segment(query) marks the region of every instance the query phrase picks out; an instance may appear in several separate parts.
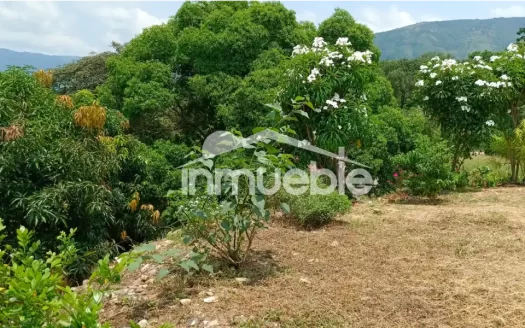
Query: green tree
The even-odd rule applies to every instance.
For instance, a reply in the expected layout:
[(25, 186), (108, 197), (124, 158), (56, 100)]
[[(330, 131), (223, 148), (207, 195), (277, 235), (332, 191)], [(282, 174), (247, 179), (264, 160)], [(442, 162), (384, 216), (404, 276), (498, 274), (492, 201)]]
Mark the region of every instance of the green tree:
[(515, 41), (517, 42), (521, 42), (525, 41), (525, 28), (520, 28), (518, 32), (516, 33), (518, 36), (517, 40)]
[(103, 52), (98, 54), (93, 54), (82, 58), (76, 61), (53, 70), (54, 83), (54, 87), (57, 92), (61, 94), (72, 94), (80, 90), (87, 90), (94, 92), (97, 86), (102, 85), (107, 78), (108, 73), (106, 67), (107, 60), (116, 54), (112, 52)]

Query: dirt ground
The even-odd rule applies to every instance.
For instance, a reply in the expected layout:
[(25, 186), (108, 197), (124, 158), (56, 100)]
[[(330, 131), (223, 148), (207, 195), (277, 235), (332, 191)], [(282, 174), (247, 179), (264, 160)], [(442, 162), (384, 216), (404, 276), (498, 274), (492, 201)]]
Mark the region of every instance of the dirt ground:
[[(239, 274), (224, 269), (212, 278), (193, 278), (183, 283), (178, 276), (169, 276), (149, 286), (147, 301), (130, 301), (107, 305), (103, 317), (117, 327), (126, 327), (129, 320), (147, 320), (152, 328), (166, 322), (180, 328), (192, 323), (197, 327), (472, 327), (525, 327), (525, 188), (493, 188), (482, 192), (459, 193), (443, 196), (439, 203), (391, 203), (385, 199), (365, 200), (356, 204), (348, 214), (321, 230), (305, 232), (276, 221), (257, 237), (254, 259)], [(217, 298), (215, 303), (204, 303), (203, 299), (212, 295)], [(249, 283), (239, 283), (234, 277), (250, 278)], [(193, 300), (187, 305), (180, 305), (181, 297)]]

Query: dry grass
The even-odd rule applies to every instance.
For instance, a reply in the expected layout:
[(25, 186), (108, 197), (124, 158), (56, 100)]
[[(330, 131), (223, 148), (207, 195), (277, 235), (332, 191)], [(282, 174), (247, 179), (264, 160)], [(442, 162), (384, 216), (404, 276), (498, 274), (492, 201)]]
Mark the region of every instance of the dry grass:
[[(236, 283), (232, 272), (224, 270), (211, 279), (194, 279), (184, 286), (176, 276), (156, 283), (157, 298), (140, 307), (117, 307), (121, 314), (111, 320), (117, 327), (125, 326), (130, 318), (140, 319), (146, 318), (154, 325), (167, 322), (185, 328), (188, 318), (217, 319), (223, 327), (235, 326), (248, 327), (523, 327), (525, 322), (525, 202), (525, 188), (500, 188), (473, 193), (448, 194), (439, 205), (411, 204), (393, 204), (381, 199), (356, 204), (349, 215), (323, 230), (304, 232), (276, 223), (260, 234), (255, 244), (257, 253), (254, 260), (238, 276), (251, 278), (252, 282), (246, 286)], [(218, 303), (204, 304), (202, 293), (211, 290), (218, 298)], [(182, 297), (192, 298), (190, 306), (180, 306), (177, 300)], [(108, 306), (106, 314), (118, 310)]]

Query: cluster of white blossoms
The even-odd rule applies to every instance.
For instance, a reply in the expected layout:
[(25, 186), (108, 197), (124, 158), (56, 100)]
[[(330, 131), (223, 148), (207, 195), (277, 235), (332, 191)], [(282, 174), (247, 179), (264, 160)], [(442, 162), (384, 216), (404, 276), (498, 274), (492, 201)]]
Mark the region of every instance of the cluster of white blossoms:
[(319, 70), (320, 69), (314, 68), (311, 71), (310, 75), (306, 78), (309, 80), (307, 81), (311, 83), (316, 80), (317, 76), (320, 76), (321, 74)]
[(372, 64), (372, 58), (373, 52), (366, 50), (365, 52), (355, 51), (348, 59), (349, 62), (353, 61), (366, 63), (371, 64)]
[(351, 44), (351, 43), (347, 37), (341, 37), (336, 41), (336, 45), (339, 46), (350, 46)]
[(471, 108), (467, 105), (462, 105), (461, 108), (462, 111), (470, 112)]
[(415, 84), (416, 87), (420, 87), (424, 86), (424, 80), (418, 80)]
[(490, 61), (493, 62), (502, 57), (498, 56), (495, 55), (490, 57)]
[(511, 82), (498, 81), (494, 82), (490, 82), (482, 80), (478, 80), (474, 83), (478, 86), (486, 86), (492, 88), (509, 87), (513, 86)]
[(421, 65), (420, 68), (420, 72), (425, 73), (429, 72), (429, 70), (428, 66), (424, 65)]
[(466, 96), (462, 96), (460, 97), (456, 97), (456, 100), (459, 102), (467, 102), (467, 98)]
[(508, 45), (507, 50), (507, 51), (512, 52), (517, 52), (518, 50), (518, 45), (514, 43), (512, 43)]
[(437, 81), (436, 81), (435, 85), (437, 86), (442, 84), (442, 82), (443, 81), (439, 80)]
[(324, 41), (324, 38), (320, 37), (315, 37), (314, 42), (313, 40), (312, 48), (315, 49), (321, 49), (321, 50), (325, 48), (327, 44), (328, 43)]
[[(342, 104), (346, 103), (346, 100), (340, 97), (341, 96), (337, 93), (335, 93), (331, 100), (326, 100), (326, 106), (323, 106), (323, 110), (336, 109), (341, 107), (341, 103)], [(322, 110), (318, 109), (317, 108), (316, 112), (320, 112)]]
[[(357, 51), (352, 51), (348, 46), (352, 45), (348, 37), (341, 37), (337, 39), (336, 44), (339, 50), (333, 51), (328, 48), (328, 43), (321, 37), (316, 37), (313, 42), (311, 48), (303, 45), (298, 45), (293, 48), (292, 57), (293, 57), (310, 53), (315, 53), (320, 54), (321, 52), (323, 56), (318, 63), (321, 67), (317, 68), (312, 68), (310, 73), (307, 78), (307, 80), (303, 80), (303, 84), (307, 82), (312, 83), (317, 80), (317, 77), (322, 75), (322, 67), (332, 67), (339, 65), (346, 65), (347, 67), (351, 67), (350, 63), (353, 62), (359, 63), (372, 64), (372, 59), (373, 53), (368, 50), (363, 52)], [(289, 75), (294, 75), (293, 70)]]
[(293, 48), (292, 57), (299, 55), (305, 54), (310, 52), (310, 50), (307, 46), (301, 45), (297, 45)]
[(494, 126), (495, 124), (496, 123), (492, 120), (489, 120), (484, 123), (488, 126)]

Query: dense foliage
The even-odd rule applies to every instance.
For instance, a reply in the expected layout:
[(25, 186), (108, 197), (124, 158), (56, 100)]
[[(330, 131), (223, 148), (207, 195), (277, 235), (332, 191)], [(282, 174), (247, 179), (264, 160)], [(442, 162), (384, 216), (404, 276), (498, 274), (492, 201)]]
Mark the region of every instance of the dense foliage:
[[(275, 2), (185, 2), (168, 23), (148, 28), (125, 45), (114, 44), (116, 52), (91, 55), (53, 71), (12, 68), (0, 73), (0, 213), (6, 228), (5, 251), (11, 254), (0, 271), (0, 300), (7, 306), (0, 319), (14, 326), (53, 326), (56, 320), (65, 320), (71, 327), (95, 326), (100, 297), (92, 291), (82, 300), (65, 287), (57, 287), (65, 273), (69, 282), (82, 279), (97, 267), (108, 269), (109, 256), (132, 248), (135, 243), (153, 239), (174, 228), (180, 228), (185, 242), (193, 248), (191, 253), (170, 252), (153, 257), (157, 262), (176, 253), (176, 265), (188, 271), (214, 271), (207, 261), (211, 256), (239, 268), (249, 257), (258, 232), (268, 225), (272, 208), (283, 211), (306, 228), (317, 228), (350, 209), (352, 196), (331, 192), (321, 195), (278, 194), (277, 206), (263, 190), (277, 181), (268, 173), (263, 185), (251, 190), (249, 177), (241, 176), (237, 188), (229, 179), (218, 189), (199, 179), (194, 185), (196, 195), (184, 194), (182, 165), (202, 155), (189, 166), (207, 173), (215, 169), (242, 169), (253, 174), (262, 169), (277, 174), (297, 167), (313, 174), (321, 169), (342, 170), (337, 160), (266, 136), (249, 143), (245, 137), (265, 131), (297, 138), (300, 145), (315, 146), (334, 154), (341, 153), (361, 165), (346, 164), (344, 174), (364, 165), (374, 179), (372, 194), (402, 191), (417, 196), (437, 197), (442, 191), (468, 187), (490, 187), (501, 179), (482, 166), (471, 173), (462, 170), (463, 161), (477, 150), (490, 150), (510, 160), (509, 180), (517, 182), (525, 165), (524, 66), (525, 49), (522, 43), (509, 45), (506, 51), (473, 53), (468, 60), (459, 61), (446, 54), (427, 54), (417, 59), (382, 62), (372, 31), (341, 9), (319, 25), (297, 22), (294, 12)], [(215, 157), (200, 148), (211, 133), (229, 137), (233, 151)], [(136, 270), (149, 255), (135, 257), (130, 267)], [(60, 232), (75, 228), (75, 239)]]

